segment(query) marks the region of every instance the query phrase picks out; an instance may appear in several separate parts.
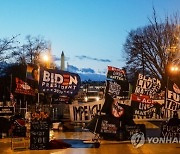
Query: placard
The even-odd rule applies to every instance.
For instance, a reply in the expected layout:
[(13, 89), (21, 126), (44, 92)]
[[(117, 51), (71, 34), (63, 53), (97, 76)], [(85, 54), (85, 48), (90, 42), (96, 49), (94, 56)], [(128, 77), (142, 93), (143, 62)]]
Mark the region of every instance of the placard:
[(164, 100), (154, 100), (150, 99), (150, 97), (146, 95), (140, 95), (132, 94), (131, 97), (131, 106), (133, 110), (133, 115), (134, 119), (163, 119), (164, 113)]
[(161, 130), (161, 137), (166, 139), (166, 140), (170, 139), (173, 140), (174, 138), (178, 138), (176, 139), (180, 140), (180, 125), (169, 126), (167, 123), (162, 123)]
[(108, 66), (107, 78), (115, 80), (122, 81), (126, 80), (126, 75), (125, 70), (118, 68), (110, 66)]
[(41, 150), (46, 149), (48, 148), (49, 138), (49, 125), (47, 121), (45, 120), (41, 121), (37, 121), (35, 120), (31, 122), (30, 138), (30, 149), (33, 150)]
[(167, 93), (166, 94), (165, 110), (165, 117), (168, 118), (172, 118), (173, 116), (174, 111), (178, 111), (180, 108), (180, 89), (177, 84), (173, 82), (170, 80), (169, 80)]
[(110, 96), (114, 98), (118, 98), (122, 100), (123, 100), (128, 98), (129, 88), (129, 83), (126, 81), (113, 81), (107, 80), (106, 83), (106, 94), (112, 95)]
[(125, 128), (126, 135), (124, 136), (126, 136), (126, 140), (131, 140), (132, 135), (136, 134), (134, 133), (138, 133), (142, 132), (144, 135), (145, 138), (146, 136), (146, 129), (144, 124), (134, 124), (136, 125), (133, 125), (129, 126), (131, 125), (126, 125)]
[(159, 79), (158, 81), (158, 79), (145, 76), (146, 75), (139, 74), (138, 77), (135, 89), (135, 92), (134, 93), (138, 94), (147, 95), (151, 97), (151, 98), (159, 91), (161, 87), (161, 83)]
[(14, 108), (12, 105), (11, 107), (5, 106), (0, 106), (0, 116), (12, 116), (14, 113)]
[(47, 114), (43, 114), (45, 113), (43, 112), (39, 113), (34, 113), (32, 114), (32, 118), (30, 132), (30, 149), (33, 150), (39, 150), (48, 149), (49, 139), (49, 132), (50, 124), (48, 120)]
[(18, 119), (14, 121), (14, 128), (12, 134), (13, 132), (13, 137), (26, 137), (26, 131), (25, 120), (21, 119)]
[(119, 139), (119, 135), (120, 121), (119, 119), (112, 116), (106, 115), (96, 115), (88, 124), (86, 127), (90, 131), (94, 133), (97, 133), (106, 140), (117, 140)]

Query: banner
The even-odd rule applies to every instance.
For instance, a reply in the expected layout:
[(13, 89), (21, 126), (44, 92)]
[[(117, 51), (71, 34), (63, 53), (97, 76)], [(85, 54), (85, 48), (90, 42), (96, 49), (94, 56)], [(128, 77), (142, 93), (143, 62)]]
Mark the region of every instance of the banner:
[(99, 136), (106, 140), (127, 140), (131, 139), (131, 136), (139, 132), (143, 132), (145, 137), (146, 137), (146, 129), (144, 124), (137, 124), (127, 125), (122, 121), (118, 118), (113, 117), (108, 115), (96, 115), (88, 124), (86, 127), (90, 131), (94, 133), (100, 134), (99, 135)]
[(58, 94), (68, 96), (74, 96), (78, 91), (80, 87), (81, 82), (80, 78), (78, 74), (72, 73), (65, 71), (59, 70), (45, 69), (41, 69), (40, 72), (39, 89), (41, 92), (54, 94)]
[(164, 113), (164, 100), (154, 100), (150, 99), (150, 97), (146, 95), (140, 95), (132, 94), (131, 97), (131, 106), (133, 109), (133, 113), (134, 119), (163, 119)]
[(167, 118), (173, 117), (173, 112), (179, 110), (180, 108), (180, 88), (177, 86), (178, 85), (169, 80), (167, 93), (165, 105), (166, 115)]
[(100, 115), (102, 107), (102, 105), (105, 103), (102, 101), (98, 101), (94, 103), (91, 103), (93, 102), (79, 104), (75, 104), (69, 105), (70, 111), (70, 117), (71, 121), (76, 122), (86, 122), (92, 120), (92, 119), (96, 114)]
[(105, 101), (102, 108), (101, 112), (106, 114), (107, 115), (117, 118), (121, 120), (126, 124), (130, 125), (134, 123), (133, 120), (133, 110), (130, 104), (130, 101), (128, 100), (121, 100), (116, 98), (112, 98), (110, 95), (106, 95), (105, 97)]
[(129, 83), (125, 81), (113, 81), (107, 80), (106, 83), (106, 94), (109, 94), (111, 97), (116, 98), (123, 99), (127, 99), (129, 91)]
[(135, 91), (134, 93), (138, 94), (147, 95), (151, 97), (152, 98), (160, 89), (161, 88), (161, 84), (160, 80), (156, 79), (157, 78), (152, 78), (145, 76), (141, 74), (139, 74), (138, 77), (136, 85)]
[(27, 84), (28, 83), (21, 80), (18, 78), (16, 78), (16, 86), (15, 93), (19, 93), (22, 94), (35, 96), (35, 91)]
[(103, 139), (113, 140), (117, 140), (119, 139), (119, 135), (120, 121), (119, 119), (108, 115), (96, 115), (88, 124), (86, 127), (90, 131), (94, 133), (98, 133), (102, 138), (103, 136)]
[(0, 116), (12, 116), (14, 113), (14, 107), (10, 106), (12, 107), (0, 106)]
[(122, 81), (126, 80), (126, 77), (125, 70), (110, 66), (108, 66), (107, 78), (117, 80)]
[(28, 64), (27, 66), (26, 77), (28, 79), (38, 81), (39, 79), (38, 67), (34, 67), (34, 66)]

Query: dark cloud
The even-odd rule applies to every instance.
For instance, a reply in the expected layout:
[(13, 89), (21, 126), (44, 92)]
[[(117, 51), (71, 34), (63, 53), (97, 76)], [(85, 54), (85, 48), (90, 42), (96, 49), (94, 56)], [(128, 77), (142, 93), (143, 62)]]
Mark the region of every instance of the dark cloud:
[[(53, 55), (53, 60), (56, 61), (60, 61), (61, 60), (61, 56), (59, 56)], [(65, 59), (67, 62), (70, 58), (69, 57), (65, 57)]]
[(62, 59), (60, 57), (53, 55), (53, 60), (56, 61), (60, 61)]
[(91, 68), (80, 68), (80, 69), (75, 66), (71, 65), (68, 65), (68, 69), (67, 70), (71, 72), (75, 72), (73, 73), (77, 72), (88, 73), (95, 73), (95, 71)]
[(75, 72), (75, 73), (79, 71), (80, 70), (76, 67), (72, 65), (68, 65), (68, 66), (67, 70), (71, 72)]
[(85, 59), (97, 61), (102, 62), (111, 62), (111, 60), (107, 59), (102, 59), (94, 58), (87, 56), (84, 55), (80, 56), (75, 56), (81, 60)]
[(74, 73), (78, 73), (80, 76), (82, 81), (86, 81), (90, 80), (95, 81), (104, 81), (106, 80), (106, 76), (101, 74), (96, 74), (94, 70), (90, 68), (82, 68), (80, 69), (75, 66), (71, 65), (68, 65), (68, 66), (67, 70)]
[(89, 68), (82, 68), (80, 71), (84, 73), (95, 73), (95, 71), (93, 69)]

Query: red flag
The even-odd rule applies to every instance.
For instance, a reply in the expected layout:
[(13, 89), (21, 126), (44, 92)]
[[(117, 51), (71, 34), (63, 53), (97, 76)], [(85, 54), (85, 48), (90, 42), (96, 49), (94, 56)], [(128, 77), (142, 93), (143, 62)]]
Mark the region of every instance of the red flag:
[(28, 95), (33, 95), (34, 97), (35, 93), (34, 89), (32, 89), (27, 83), (23, 81), (18, 78), (16, 78), (16, 87), (15, 92), (18, 93)]

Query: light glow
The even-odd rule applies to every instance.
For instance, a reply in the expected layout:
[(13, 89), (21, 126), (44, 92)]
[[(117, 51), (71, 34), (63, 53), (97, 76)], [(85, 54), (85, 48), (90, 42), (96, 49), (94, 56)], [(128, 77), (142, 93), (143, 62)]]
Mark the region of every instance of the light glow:
[(43, 59), (45, 62), (49, 61), (49, 58), (46, 54), (45, 56), (44, 54)]
[(176, 66), (172, 66), (171, 69), (172, 72), (176, 72), (180, 69)]

